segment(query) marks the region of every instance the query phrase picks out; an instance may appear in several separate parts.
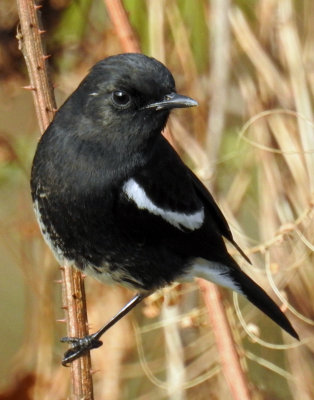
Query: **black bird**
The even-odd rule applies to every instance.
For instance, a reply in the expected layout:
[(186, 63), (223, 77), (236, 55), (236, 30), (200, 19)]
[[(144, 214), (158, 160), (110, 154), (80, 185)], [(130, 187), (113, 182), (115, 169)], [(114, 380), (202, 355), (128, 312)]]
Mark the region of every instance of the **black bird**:
[(226, 250), (225, 238), (248, 260), (234, 240), (228, 224), (212, 196), (190, 169), (185, 166), (177, 154), (161, 134), (172, 109), (197, 106), (197, 102), (190, 98), (176, 93), (174, 78), (167, 68), (156, 60), (141, 54), (122, 54), (107, 58), (97, 63), (75, 91), (57, 112), (53, 121), (40, 140), (34, 158), (31, 177), (31, 189), (35, 212), (44, 238), (60, 264), (65, 265), (73, 264), (79, 269), (103, 282), (115, 282), (137, 291), (137, 295), (106, 325), (96, 333), (83, 338), (62, 338), (66, 342), (70, 342), (73, 346), (65, 354), (63, 365), (72, 361), (87, 350), (101, 345), (100, 336), (144, 298), (156, 290), (176, 281), (187, 281), (199, 276), (242, 294), (292, 336), (298, 338), (296, 331), (272, 299), (250, 278), (243, 272)]

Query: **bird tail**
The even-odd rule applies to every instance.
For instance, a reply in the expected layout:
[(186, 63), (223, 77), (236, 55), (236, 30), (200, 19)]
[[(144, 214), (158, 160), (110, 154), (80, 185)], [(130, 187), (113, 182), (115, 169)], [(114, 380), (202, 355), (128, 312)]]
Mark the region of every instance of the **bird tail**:
[(284, 313), (280, 309), (278, 305), (270, 298), (266, 292), (241, 270), (232, 270), (231, 275), (233, 280), (237, 282), (243, 295), (252, 303), (276, 323), (283, 329), (293, 337), (299, 340), (299, 336)]
[(233, 290), (243, 295), (252, 303), (288, 333), (295, 338), (299, 340), (299, 337), (295, 330), (288, 319), (275, 302), (270, 298), (266, 292), (241, 270), (235, 261), (230, 257), (228, 265), (213, 262), (203, 259), (198, 259), (192, 268), (192, 274)]

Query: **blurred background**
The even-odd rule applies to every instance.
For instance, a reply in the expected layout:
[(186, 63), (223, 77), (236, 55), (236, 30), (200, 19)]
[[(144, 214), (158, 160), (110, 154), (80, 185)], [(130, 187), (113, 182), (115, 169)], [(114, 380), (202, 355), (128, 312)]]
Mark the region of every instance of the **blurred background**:
[[(295, 1), (289, 0), (124, 0), (125, 6), (143, 52), (164, 62), (174, 75), (179, 92), (197, 99), (199, 107), (184, 112), (176, 111), (170, 119), (171, 141), (184, 160), (213, 192), (225, 214), (237, 241), (253, 261), (252, 267), (236, 256), (242, 268), (257, 280), (286, 312), (301, 338), (300, 343), (293, 340), (245, 300), (223, 290), (223, 301), (247, 379), (252, 399), (291, 400), (310, 400), (314, 398), (314, 343), (313, 336), (314, 298), (313, 241), (314, 145), (313, 105), (314, 83), (314, 2), (310, 0)], [(16, 39), (18, 17), (15, 1), (1, 0), (0, 7), (0, 311), (0, 400), (22, 399), (59, 400), (69, 397), (69, 371), (59, 364), (66, 347), (58, 341), (66, 333), (61, 302), (60, 270), (41, 237), (32, 212), (29, 184), (31, 162), (40, 134), (36, 119), (31, 92), (21, 88), (29, 84), (25, 63)], [(95, 399), (174, 399), (232, 399), (222, 372), (212, 329), (197, 285), (186, 284), (153, 295), (130, 316), (121, 321), (104, 336), (104, 346), (92, 352)], [(50, 71), (59, 107), (76, 87), (94, 63), (105, 57), (122, 51), (103, 0), (47, 0), (42, 2), (41, 15), (46, 32), (44, 39), (50, 59)], [(105, 286), (86, 277), (88, 312), (91, 331), (96, 330), (132, 296), (127, 290)]]

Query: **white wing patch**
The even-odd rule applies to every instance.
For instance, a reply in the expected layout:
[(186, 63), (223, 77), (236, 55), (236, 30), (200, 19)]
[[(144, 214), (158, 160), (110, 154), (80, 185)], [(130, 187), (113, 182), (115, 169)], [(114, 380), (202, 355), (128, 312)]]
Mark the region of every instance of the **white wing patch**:
[(204, 221), (204, 211), (203, 207), (199, 210), (191, 214), (182, 213), (161, 208), (154, 204), (149, 198), (142, 187), (132, 178), (123, 185), (123, 190), (129, 199), (135, 202), (135, 203), (139, 209), (145, 209), (153, 214), (161, 217), (168, 222), (182, 231), (182, 227), (192, 230), (199, 229), (202, 225)]
[(231, 278), (229, 272), (229, 268), (225, 265), (216, 262), (212, 262), (202, 258), (196, 258), (193, 263), (190, 270), (188, 271), (188, 275), (183, 278), (192, 279), (196, 277), (202, 278), (224, 287), (228, 288), (243, 295), (244, 294), (237, 282)]

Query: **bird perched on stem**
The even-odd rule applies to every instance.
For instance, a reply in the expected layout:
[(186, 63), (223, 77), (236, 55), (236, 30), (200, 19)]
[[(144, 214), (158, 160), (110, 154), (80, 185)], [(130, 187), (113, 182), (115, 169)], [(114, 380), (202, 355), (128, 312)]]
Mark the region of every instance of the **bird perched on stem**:
[(271, 298), (250, 278), (243, 272), (227, 251), (224, 240), (225, 238), (248, 260), (234, 240), (225, 218), (209, 192), (196, 176), (182, 161), (161, 133), (172, 109), (197, 106), (197, 101), (176, 92), (173, 76), (165, 66), (156, 60), (141, 54), (123, 54), (107, 58), (97, 63), (75, 91), (57, 112), (53, 121), (39, 141), (32, 168), (31, 185), (34, 208), (43, 236), (61, 265), (74, 265), (82, 271), (103, 282), (114, 282), (137, 291), (136, 295), (113, 319), (97, 332), (82, 338), (62, 338), (73, 346), (65, 353), (63, 363), (67, 364), (88, 350), (101, 345), (100, 336), (144, 298), (156, 290), (176, 281), (185, 281), (201, 277), (233, 290), (243, 295), (291, 335), (298, 339), (297, 334), (288, 320)]

